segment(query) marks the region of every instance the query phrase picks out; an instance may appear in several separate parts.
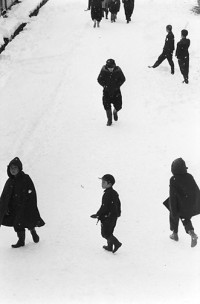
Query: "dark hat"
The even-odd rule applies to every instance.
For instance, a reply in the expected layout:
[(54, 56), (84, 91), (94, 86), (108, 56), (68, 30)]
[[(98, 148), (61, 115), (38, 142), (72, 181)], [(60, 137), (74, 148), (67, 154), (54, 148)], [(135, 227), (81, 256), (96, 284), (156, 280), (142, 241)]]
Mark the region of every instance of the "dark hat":
[(115, 63), (114, 59), (108, 59), (106, 62), (106, 66), (109, 68), (114, 68), (116, 64)]
[(178, 158), (176, 159), (172, 162), (171, 169), (172, 174), (183, 174), (187, 173), (187, 169), (185, 161), (181, 158)]
[(181, 33), (185, 38), (188, 34), (188, 31), (184, 29), (181, 31)]
[(112, 184), (113, 186), (115, 183), (115, 178), (110, 174), (106, 174), (101, 178), (99, 178), (107, 182)]

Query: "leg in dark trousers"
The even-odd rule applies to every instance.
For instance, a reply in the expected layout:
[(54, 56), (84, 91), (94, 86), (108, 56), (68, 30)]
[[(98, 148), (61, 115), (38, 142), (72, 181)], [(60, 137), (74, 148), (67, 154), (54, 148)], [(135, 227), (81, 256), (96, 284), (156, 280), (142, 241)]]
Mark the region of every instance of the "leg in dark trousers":
[(159, 66), (165, 59), (167, 59), (169, 64), (171, 68), (171, 74), (174, 74), (174, 65), (173, 58), (172, 60), (173, 54), (171, 53), (167, 53), (163, 52), (158, 58), (157, 60), (152, 67), (155, 68)]
[(183, 74), (184, 82), (187, 83), (188, 83), (189, 67), (189, 57), (186, 58), (182, 60), (183, 59), (179, 59), (178, 62), (179, 66), (182, 76)]
[[(107, 241), (108, 246), (103, 246), (103, 248), (114, 253), (120, 248), (122, 244), (119, 242), (117, 238), (113, 235), (114, 229), (116, 225), (117, 219), (108, 220), (110, 219), (103, 221), (101, 224), (101, 233), (102, 237), (106, 239)], [(113, 247), (114, 245), (114, 249)]]
[(197, 241), (198, 237), (195, 233), (194, 230), (191, 220), (191, 218), (185, 218), (183, 219), (183, 218), (181, 219), (185, 229), (186, 233), (188, 233), (191, 237), (191, 247), (195, 247), (197, 245)]

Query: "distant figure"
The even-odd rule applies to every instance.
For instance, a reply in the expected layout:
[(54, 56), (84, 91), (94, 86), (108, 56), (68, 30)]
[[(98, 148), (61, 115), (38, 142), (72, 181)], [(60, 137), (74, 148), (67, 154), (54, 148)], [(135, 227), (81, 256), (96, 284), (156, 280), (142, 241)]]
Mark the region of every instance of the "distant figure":
[(109, 10), (111, 14), (111, 22), (115, 22), (117, 17), (117, 13), (119, 12), (120, 8), (120, 0), (110, 0), (109, 4), (108, 5)]
[(181, 39), (177, 44), (176, 52), (175, 54), (177, 58), (181, 73), (182, 74), (184, 79), (183, 83), (184, 83), (188, 84), (189, 82), (188, 77), (189, 79), (189, 54), (188, 50), (190, 45), (190, 40), (186, 38), (188, 35), (188, 31), (184, 29), (181, 32)]
[(37, 206), (37, 200), (36, 191), (33, 183), (30, 177), (22, 171), (22, 164), (19, 158), (15, 157), (9, 164), (7, 168), (7, 173), (9, 177), (5, 184), (3, 191), (0, 198), (0, 225), (8, 226), (13, 227), (18, 236), (18, 240), (16, 244), (12, 245), (12, 248), (17, 248), (21, 247), (25, 245), (25, 228), (29, 229), (32, 236), (34, 242), (37, 243), (39, 242), (39, 237), (36, 232), (35, 227), (40, 227), (46, 224), (44, 222), (41, 218)]
[(198, 237), (195, 233), (191, 220), (193, 216), (200, 214), (200, 191), (192, 175), (187, 173), (187, 169), (185, 162), (182, 158), (178, 158), (173, 161), (171, 166), (171, 170), (173, 175), (170, 179), (170, 189), (169, 198), (163, 204), (169, 209), (170, 213), (170, 230), (174, 232), (170, 236), (170, 238), (175, 241), (178, 241), (178, 233), (179, 219), (181, 219), (185, 229), (186, 233), (191, 236), (191, 247), (196, 246)]
[(171, 25), (167, 25), (166, 28), (167, 33), (168, 33), (165, 40), (165, 44), (164, 45), (162, 54), (158, 57), (157, 61), (155, 62), (153, 66), (149, 66), (149, 68), (155, 68), (159, 66), (165, 59), (167, 59), (169, 64), (171, 68), (171, 74), (174, 74), (174, 63), (172, 57), (173, 59), (174, 43), (174, 36), (172, 32), (172, 27)]
[(94, 27), (95, 29), (96, 25), (98, 27), (100, 26), (100, 22), (102, 19), (102, 1), (104, 0), (91, 0), (91, 17), (94, 22), (93, 28)]
[(112, 113), (111, 104), (113, 104), (114, 108), (113, 114), (115, 122), (116, 121), (118, 120), (118, 112), (122, 107), (122, 97), (121, 93), (120, 88), (125, 81), (126, 80), (124, 75), (120, 67), (116, 65), (114, 59), (109, 59), (106, 61), (106, 65), (103, 66), (97, 79), (99, 84), (103, 87), (103, 105), (107, 115), (108, 120), (107, 122), (107, 126), (111, 126), (112, 124)]
[(127, 22), (128, 24), (131, 20), (131, 18), (134, 8), (134, 4), (135, 0), (122, 0), (122, 1), (124, 5), (124, 9)]
[(103, 15), (104, 17), (104, 13), (105, 11), (105, 15), (106, 19), (108, 19), (108, 15), (109, 11), (108, 7), (109, 3), (111, 0), (104, 0), (102, 4), (103, 11)]
[(121, 204), (118, 193), (113, 189), (113, 186), (115, 182), (115, 180), (113, 176), (109, 174), (106, 174), (101, 178), (102, 182), (102, 188), (104, 189), (104, 193), (102, 199), (102, 203), (100, 209), (98, 210), (96, 214), (91, 215), (91, 218), (96, 218), (101, 221), (101, 236), (107, 240), (107, 245), (102, 247), (104, 248), (104, 249), (113, 253), (115, 253), (122, 245), (122, 244), (113, 234), (117, 221), (118, 217), (122, 216), (121, 215)]

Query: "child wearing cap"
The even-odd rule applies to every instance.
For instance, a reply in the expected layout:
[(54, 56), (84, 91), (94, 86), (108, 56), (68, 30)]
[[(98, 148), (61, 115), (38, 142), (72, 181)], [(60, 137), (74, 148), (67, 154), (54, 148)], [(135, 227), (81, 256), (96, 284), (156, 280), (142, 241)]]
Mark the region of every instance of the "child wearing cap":
[(185, 229), (186, 233), (191, 236), (191, 247), (196, 246), (198, 237), (195, 233), (191, 220), (192, 216), (200, 214), (200, 191), (192, 175), (187, 173), (187, 169), (185, 162), (182, 158), (178, 158), (173, 161), (171, 166), (171, 170), (173, 175), (170, 179), (170, 189), (169, 198), (163, 204), (169, 209), (170, 213), (170, 230), (174, 232), (170, 236), (170, 238), (175, 241), (178, 241), (178, 233), (179, 219), (181, 219)]
[(181, 39), (177, 44), (176, 52), (175, 54), (178, 60), (179, 67), (184, 79), (183, 83), (189, 84), (188, 78), (189, 76), (189, 54), (188, 50), (190, 45), (190, 40), (186, 38), (188, 34), (188, 31), (184, 29), (184, 30), (181, 31)]
[(115, 180), (113, 176), (109, 174), (106, 174), (101, 178), (102, 182), (102, 188), (105, 189), (104, 192), (102, 199), (102, 203), (100, 208), (97, 212), (96, 214), (91, 215), (91, 218), (96, 218), (101, 221), (101, 236), (107, 240), (107, 246), (103, 246), (104, 249), (111, 252), (115, 253), (122, 245), (122, 244), (113, 234), (117, 221), (118, 217), (121, 216), (121, 204), (118, 193), (113, 189), (113, 186), (115, 182)]
[(116, 65), (115, 60), (113, 59), (109, 59), (106, 61), (106, 65), (103, 66), (101, 70), (97, 80), (99, 84), (103, 87), (103, 105), (106, 112), (107, 117), (108, 121), (107, 122), (107, 126), (111, 126), (112, 124), (112, 110), (111, 105), (113, 104), (114, 108), (113, 112), (114, 120), (117, 121), (118, 119), (118, 111), (121, 110), (122, 106), (122, 97), (120, 88), (126, 80), (124, 75), (120, 67)]

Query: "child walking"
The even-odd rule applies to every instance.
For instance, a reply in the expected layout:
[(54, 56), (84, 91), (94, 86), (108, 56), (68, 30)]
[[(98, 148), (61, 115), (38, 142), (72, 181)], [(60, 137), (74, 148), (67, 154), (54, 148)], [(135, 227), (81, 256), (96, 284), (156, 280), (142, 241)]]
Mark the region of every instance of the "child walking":
[(16, 244), (12, 245), (12, 248), (17, 248), (21, 247), (25, 245), (25, 228), (29, 229), (32, 236), (34, 242), (37, 243), (39, 242), (39, 237), (36, 232), (35, 227), (40, 227), (46, 225), (40, 216), (37, 206), (37, 200), (36, 191), (33, 183), (30, 177), (21, 170), (23, 170), (21, 160), (16, 156), (9, 164), (7, 168), (8, 179), (5, 184), (3, 191), (0, 198), (0, 225), (8, 226), (13, 227), (18, 236), (18, 240)]
[(191, 221), (191, 218), (196, 215), (200, 214), (200, 191), (192, 175), (187, 173), (187, 169), (185, 162), (182, 158), (178, 158), (173, 161), (171, 166), (171, 170), (173, 175), (170, 179), (170, 189), (169, 198), (163, 204), (169, 209), (170, 213), (170, 230), (174, 232), (170, 236), (171, 240), (177, 241), (179, 240), (178, 236), (178, 232), (179, 220), (181, 220), (185, 229), (186, 233), (190, 235), (191, 239), (191, 247), (197, 246), (197, 240), (198, 238), (194, 231), (194, 228)]
[(188, 31), (184, 29), (184, 30), (181, 31), (181, 39), (177, 44), (176, 52), (175, 54), (177, 58), (181, 73), (182, 74), (184, 79), (183, 82), (184, 83), (188, 84), (189, 82), (188, 77), (189, 79), (189, 54), (188, 50), (190, 45), (190, 40), (186, 38), (188, 34)]
[(165, 59), (167, 59), (169, 64), (171, 68), (171, 74), (174, 74), (174, 63), (172, 57), (173, 59), (174, 43), (174, 35), (172, 31), (172, 27), (171, 25), (167, 25), (166, 28), (167, 33), (169, 33), (166, 36), (162, 54), (158, 57), (157, 61), (152, 65), (154, 66), (147, 66), (150, 68), (155, 68), (159, 66)]
[(102, 182), (102, 188), (104, 189), (104, 193), (102, 199), (102, 203), (100, 208), (97, 212), (96, 214), (91, 215), (91, 218), (96, 218), (101, 221), (101, 236), (107, 240), (107, 245), (102, 247), (106, 250), (115, 253), (122, 245), (122, 244), (113, 234), (117, 221), (118, 217), (122, 216), (121, 215), (121, 204), (118, 193), (113, 189), (113, 185), (115, 184), (115, 179), (112, 175), (108, 174), (106, 174), (101, 178)]

